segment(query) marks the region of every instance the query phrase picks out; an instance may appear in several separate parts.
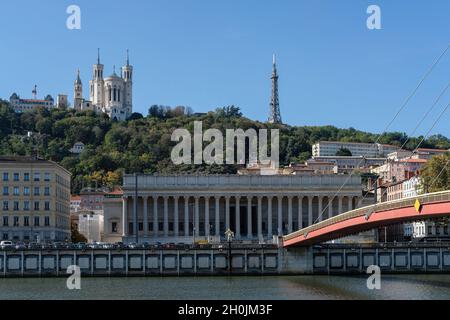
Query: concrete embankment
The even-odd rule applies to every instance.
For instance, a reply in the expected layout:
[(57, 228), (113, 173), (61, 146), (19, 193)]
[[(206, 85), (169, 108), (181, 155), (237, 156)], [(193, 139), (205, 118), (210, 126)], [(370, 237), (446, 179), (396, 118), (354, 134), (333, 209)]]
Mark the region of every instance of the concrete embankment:
[(378, 265), (383, 273), (450, 273), (450, 246), (413, 246), (405, 247), (391, 246), (363, 247), (335, 246), (317, 246), (313, 248), (265, 249), (260, 248), (250, 249), (199, 249), (179, 250), (175, 249), (153, 250), (130, 249), (126, 250), (31, 250), (18, 251), (10, 250), (0, 252), (0, 277), (67, 277), (67, 267), (74, 265), (79, 267), (83, 275), (92, 276), (173, 276), (250, 275), (353, 274), (365, 274), (369, 265)]

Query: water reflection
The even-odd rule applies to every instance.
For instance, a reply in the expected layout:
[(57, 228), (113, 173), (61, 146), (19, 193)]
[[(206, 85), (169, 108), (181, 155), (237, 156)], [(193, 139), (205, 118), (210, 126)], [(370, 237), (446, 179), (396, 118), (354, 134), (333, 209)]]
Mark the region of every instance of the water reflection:
[(71, 291), (66, 288), (66, 279), (62, 278), (20, 279), (0, 279), (0, 299), (181, 299), (214, 299), (247, 300), (251, 299), (272, 300), (301, 299), (390, 299), (450, 299), (450, 275), (382, 275), (381, 290), (368, 290), (366, 286), (367, 277), (357, 276), (291, 276), (269, 277), (203, 277), (161, 278), (83, 278), (81, 283), (82, 289)]

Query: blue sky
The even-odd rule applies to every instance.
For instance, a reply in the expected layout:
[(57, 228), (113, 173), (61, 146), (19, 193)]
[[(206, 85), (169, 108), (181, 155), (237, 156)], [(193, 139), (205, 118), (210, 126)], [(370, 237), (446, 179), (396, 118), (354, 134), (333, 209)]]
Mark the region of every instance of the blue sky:
[[(131, 62), (134, 67), (134, 110), (146, 114), (150, 104), (187, 105), (200, 112), (232, 104), (240, 106), (245, 116), (262, 121), (267, 119), (270, 94), (270, 80), (272, 53), (277, 53), (280, 78), (280, 105), (284, 122), (293, 125), (334, 125), (340, 127), (350, 127), (373, 132), (381, 132), (433, 62), (450, 42), (450, 2), (445, 0), (423, 1), (393, 1), (279, 0), (273, 1), (251, 0), (190, 0), (66, 1), (60, 0), (28, 1), (0, 1), (0, 37), (2, 44), (0, 52), (0, 97), (8, 99), (13, 91), (24, 97), (29, 97), (34, 84), (38, 85), (39, 95), (65, 93), (72, 99), (76, 70), (80, 67), (84, 88), (84, 96), (88, 98), (87, 86), (99, 46), (106, 75), (112, 73), (113, 64), (118, 68), (125, 63), (126, 48), (130, 48)], [(450, 80), (450, 50), (390, 129), (410, 133), (426, 110)], [(80, 5), (82, 15), (82, 30), (67, 30), (66, 25), (66, 8), (72, 4)], [(371, 3), (381, 7), (382, 30), (368, 30), (366, 26), (367, 8)], [(425, 133), (450, 98), (450, 89), (418, 132)], [(450, 137), (450, 112), (447, 112), (433, 131)]]

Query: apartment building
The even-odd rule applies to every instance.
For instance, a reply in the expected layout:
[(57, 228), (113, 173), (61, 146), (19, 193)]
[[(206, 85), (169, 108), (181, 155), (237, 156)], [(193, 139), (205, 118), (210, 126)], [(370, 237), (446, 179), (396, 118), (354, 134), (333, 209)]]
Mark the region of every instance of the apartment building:
[(70, 172), (53, 162), (34, 157), (12, 156), (0, 156), (0, 181), (1, 185), (0, 196), (0, 239), (18, 241), (62, 241), (70, 239)]

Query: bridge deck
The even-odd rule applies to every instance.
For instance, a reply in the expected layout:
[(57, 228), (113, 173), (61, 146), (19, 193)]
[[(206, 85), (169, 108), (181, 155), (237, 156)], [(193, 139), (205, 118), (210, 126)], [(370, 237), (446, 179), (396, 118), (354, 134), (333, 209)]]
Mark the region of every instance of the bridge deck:
[[(422, 195), (414, 197), (376, 204), (349, 211), (318, 223), (307, 227), (285, 236), (284, 239), (284, 247), (295, 245), (309, 245), (334, 239), (359, 232), (371, 229), (379, 225), (387, 224), (411, 220), (419, 220), (425, 217), (429, 218), (433, 216), (450, 215), (450, 190), (446, 191)], [(417, 211), (414, 207), (417, 199), (422, 206), (422, 210)], [(382, 215), (379, 213), (387, 213)]]

